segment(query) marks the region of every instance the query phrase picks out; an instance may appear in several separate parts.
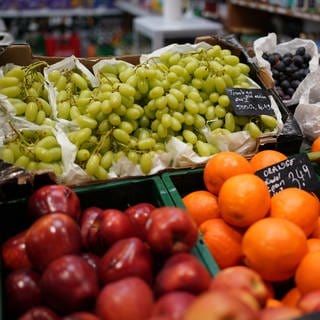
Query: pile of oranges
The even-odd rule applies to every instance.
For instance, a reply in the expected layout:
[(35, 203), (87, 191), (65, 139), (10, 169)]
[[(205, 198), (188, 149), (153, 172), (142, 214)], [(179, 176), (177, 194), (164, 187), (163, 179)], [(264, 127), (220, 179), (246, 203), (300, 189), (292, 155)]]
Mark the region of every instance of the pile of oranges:
[(274, 287), (282, 283), (291, 283), (290, 287), (281, 297), (281, 303), (292, 304), (302, 294), (320, 289), (320, 202), (315, 194), (295, 187), (286, 188), (271, 196), (266, 183), (254, 173), (258, 170), (287, 159), (286, 155), (278, 151), (272, 150), (264, 150), (258, 152), (250, 159), (231, 151), (220, 152), (214, 156), (206, 163), (203, 172), (204, 189), (191, 192), (183, 197), (183, 203), (193, 218), (197, 225), (204, 241), (220, 269), (238, 265), (244, 265), (258, 272), (264, 281)]

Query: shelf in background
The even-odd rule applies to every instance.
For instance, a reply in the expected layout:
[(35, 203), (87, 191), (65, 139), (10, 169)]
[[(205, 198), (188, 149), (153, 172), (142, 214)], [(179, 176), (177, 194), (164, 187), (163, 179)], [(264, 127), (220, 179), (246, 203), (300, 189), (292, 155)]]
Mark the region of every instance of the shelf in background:
[(123, 0), (119, 1), (120, 0), (116, 1), (115, 1), (114, 5), (119, 9), (132, 15), (137, 16), (154, 15), (155, 13), (138, 5), (136, 5), (127, 0)]
[(310, 13), (298, 10), (298, 9), (294, 10), (289, 8), (282, 7), (274, 5), (271, 5), (263, 3), (259, 3), (256, 1), (234, 0), (229, 0), (230, 4), (236, 5), (240, 6), (254, 9), (268, 12), (276, 14), (289, 16), (301, 19), (313, 21), (320, 22), (320, 14), (314, 13)]
[(0, 11), (0, 18), (14, 18), (21, 17), (19, 18), (25, 17), (29, 18), (54, 17), (60, 17), (83, 16), (110, 16), (121, 15), (122, 11), (117, 8), (85, 8), (63, 9), (56, 9), (45, 8), (41, 9), (36, 9), (16, 10), (12, 10), (14, 9)]

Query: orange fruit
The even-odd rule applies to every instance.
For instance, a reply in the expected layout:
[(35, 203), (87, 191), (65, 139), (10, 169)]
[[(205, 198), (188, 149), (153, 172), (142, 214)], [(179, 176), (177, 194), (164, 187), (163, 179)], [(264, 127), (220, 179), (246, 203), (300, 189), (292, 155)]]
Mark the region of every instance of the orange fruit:
[(317, 223), (315, 228), (311, 234), (310, 237), (315, 238), (320, 238), (320, 215), (317, 220)]
[(317, 220), (319, 216), (319, 212), (320, 208), (319, 200), (312, 194), (304, 190), (294, 187), (289, 187), (291, 188), (286, 188), (273, 195), (271, 199), (270, 216), (274, 217), (283, 218), (287, 219), (293, 222), (303, 229), (306, 235), (309, 236), (317, 226)]
[(249, 161), (250, 165), (251, 165), (254, 171), (257, 171), (287, 159), (286, 155), (278, 151), (269, 149), (271, 150), (266, 150), (258, 151)]
[(318, 238), (309, 238), (307, 241), (308, 248), (308, 252), (316, 251), (320, 251), (320, 239)]
[(283, 306), (283, 303), (279, 300), (275, 298), (268, 298), (266, 302), (266, 303), (265, 307), (268, 308), (274, 308), (278, 307)]
[(226, 224), (224, 220), (220, 218), (212, 219), (206, 221), (200, 225), (199, 230), (202, 235), (203, 240), (207, 247), (220, 269), (240, 264), (242, 257), (241, 246), (242, 234), (234, 228)]
[(301, 261), (296, 270), (294, 279), (296, 286), (302, 295), (312, 291), (320, 289), (320, 251), (314, 251), (306, 254)]
[(227, 223), (237, 227), (247, 227), (256, 221), (266, 216), (269, 210), (271, 197), (267, 186), (261, 178), (253, 174), (239, 174), (229, 178), (223, 183), (218, 196), (218, 200), (221, 216)]
[(264, 280), (271, 281), (279, 281), (286, 280), (293, 276), (298, 265), (307, 251), (307, 239), (302, 229), (292, 222), (283, 218), (267, 217), (252, 224), (244, 233), (242, 243), (242, 250), (245, 264), (259, 273)]
[(190, 214), (193, 218), (197, 225), (198, 226), (205, 221), (209, 219), (216, 218), (220, 217), (220, 210), (218, 204), (217, 196), (213, 194), (206, 190), (198, 190), (189, 193), (182, 198), (183, 203)]
[(281, 299), (281, 301), (283, 304), (284, 305), (292, 307), (296, 307), (297, 305), (297, 303), (301, 297), (301, 293), (298, 289), (297, 287), (293, 287), (287, 291)]
[(314, 152), (320, 151), (320, 136), (318, 136), (318, 137), (314, 139), (311, 145), (311, 151)]
[(230, 151), (223, 151), (216, 154), (209, 159), (206, 164), (204, 168), (203, 177), (206, 189), (212, 193), (217, 195), (224, 181), (228, 178), (235, 175), (242, 173), (253, 173), (253, 170), (248, 161), (244, 156), (238, 153)]

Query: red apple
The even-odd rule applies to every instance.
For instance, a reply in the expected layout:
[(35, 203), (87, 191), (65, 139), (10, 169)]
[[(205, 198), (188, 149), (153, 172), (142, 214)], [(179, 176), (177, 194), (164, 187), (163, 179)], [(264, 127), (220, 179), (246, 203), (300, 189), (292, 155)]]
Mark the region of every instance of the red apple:
[(110, 282), (118, 280), (130, 276), (139, 277), (150, 284), (153, 278), (153, 263), (150, 251), (147, 245), (139, 238), (133, 237), (120, 240), (113, 244), (101, 258), (98, 267), (98, 273), (101, 284), (104, 285)]
[(151, 248), (155, 253), (164, 255), (173, 254), (181, 252), (189, 252), (196, 243), (198, 235), (198, 230), (196, 225), (190, 215), (183, 208), (164, 206), (163, 207), (157, 208), (152, 211), (146, 223), (147, 235), (147, 241)]
[(102, 213), (103, 209), (95, 206), (84, 209), (82, 212), (81, 218), (79, 223), (81, 232), (82, 239), (82, 243), (85, 250), (91, 251), (93, 253), (99, 253), (103, 252), (103, 247), (99, 242), (98, 235), (97, 237), (99, 225), (100, 224), (96, 223), (97, 219)]
[(82, 257), (75, 255), (65, 255), (52, 261), (43, 272), (41, 280), (41, 287), (44, 301), (54, 310), (62, 314), (66, 314), (87, 309), (93, 306), (94, 302), (99, 291), (98, 279), (95, 271)]
[(129, 216), (135, 227), (137, 232), (138, 238), (139, 236), (142, 240), (146, 240), (146, 222), (150, 215), (151, 211), (152, 211), (156, 208), (153, 204), (146, 202), (141, 202), (131, 206), (124, 210), (124, 213)]
[(96, 305), (96, 313), (100, 319), (109, 320), (146, 320), (150, 317), (154, 300), (152, 291), (148, 284), (140, 278), (136, 277), (128, 277), (105, 285), (101, 290), (97, 298)]
[(46, 185), (41, 187), (32, 193), (28, 200), (28, 213), (34, 220), (46, 214), (59, 212), (60, 213), (64, 213), (70, 216), (76, 220), (80, 219), (81, 209), (80, 200), (77, 194), (69, 187), (65, 185)]
[(100, 241), (104, 245), (105, 249), (106, 249), (119, 240), (136, 236), (137, 234), (135, 230), (134, 226), (129, 217), (119, 210), (109, 208), (111, 209), (105, 209), (102, 213), (98, 218), (99, 222), (100, 222), (98, 230), (98, 237)]
[(97, 271), (98, 265), (100, 261), (101, 258), (97, 255), (94, 254), (90, 252), (83, 252), (79, 254), (81, 255), (80, 256), (85, 259), (90, 266), (96, 271)]
[(29, 309), (40, 304), (42, 300), (40, 285), (40, 275), (34, 271), (30, 269), (20, 269), (12, 271), (6, 276), (5, 281), (5, 288), (6, 306), (10, 315), (13, 316), (21, 315)]
[(158, 296), (177, 290), (187, 291), (194, 294), (199, 294), (208, 289), (210, 283), (211, 277), (210, 273), (198, 259), (190, 253), (177, 253), (177, 254), (170, 256), (166, 261), (156, 276), (155, 280), (154, 289), (155, 294)]
[(260, 275), (255, 271), (247, 267), (248, 266), (237, 265), (220, 270), (212, 279), (210, 285), (210, 289), (214, 290), (218, 288), (225, 289), (232, 289), (236, 288), (246, 290), (256, 298), (262, 308), (264, 306), (267, 300), (269, 293), (268, 289), (266, 285)]
[(246, 304), (239, 299), (234, 295), (229, 293), (227, 290), (218, 289), (215, 291), (207, 291), (203, 293), (196, 297), (196, 298), (187, 309), (184, 316), (184, 320), (223, 320), (227, 319), (238, 320), (261, 320), (257, 316), (257, 312), (253, 310)]
[(95, 314), (83, 311), (84, 312), (79, 312), (73, 313), (62, 318), (62, 320), (99, 320), (99, 318)]
[(54, 311), (49, 308), (45, 306), (37, 306), (32, 308), (31, 308), (18, 318), (18, 320), (61, 320), (61, 319)]
[(297, 307), (305, 313), (309, 313), (313, 312), (320, 311), (320, 290), (315, 290), (310, 292), (309, 292), (302, 295), (298, 301), (297, 303)]
[(156, 301), (153, 307), (152, 312), (152, 317), (168, 317), (173, 320), (183, 320), (184, 315), (187, 308), (194, 300), (197, 296), (185, 291), (174, 291), (163, 295)]
[(297, 308), (296, 307), (284, 306), (279, 306), (275, 308), (273, 307), (266, 307), (262, 309), (258, 312), (258, 319), (261, 320), (284, 320), (282, 319), (289, 320), (295, 320), (302, 316), (303, 312)]
[(33, 223), (27, 232), (25, 240), (27, 254), (34, 268), (38, 270), (42, 270), (53, 260), (65, 254), (78, 254), (81, 250), (81, 235), (79, 225), (69, 216), (62, 213), (53, 213), (51, 214), (42, 216)]
[(31, 268), (31, 263), (26, 252), (25, 237), (27, 230), (23, 231), (13, 236), (7, 240), (2, 244), (1, 253), (2, 263), (4, 268), (8, 270), (14, 270), (27, 268)]

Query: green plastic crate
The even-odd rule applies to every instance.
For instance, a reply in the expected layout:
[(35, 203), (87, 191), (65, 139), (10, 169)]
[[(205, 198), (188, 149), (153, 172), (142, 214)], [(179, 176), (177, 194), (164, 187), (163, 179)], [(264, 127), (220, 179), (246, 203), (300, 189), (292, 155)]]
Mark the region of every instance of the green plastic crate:
[[(158, 207), (163, 206), (175, 206), (174, 202), (170, 196), (160, 176), (148, 176), (150, 177), (135, 178), (119, 180), (112, 182), (74, 188), (74, 190), (80, 198), (82, 210), (90, 206), (95, 206), (103, 208), (115, 208), (123, 210), (132, 205), (142, 202), (149, 202)], [(1, 243), (11, 236), (23, 230), (29, 226), (30, 222), (26, 216), (27, 198), (22, 198), (18, 200), (5, 203), (0, 203), (0, 210), (3, 220), (0, 225)], [(199, 236), (197, 243), (192, 250), (192, 254), (196, 256), (212, 275), (216, 273), (216, 264), (215, 264)], [(0, 320), (5, 320), (3, 312), (3, 300), (1, 296), (1, 281), (0, 284)]]
[[(162, 180), (175, 206), (185, 208), (182, 199), (185, 195), (193, 191), (205, 189), (203, 178), (203, 173), (204, 167), (189, 169), (185, 169), (170, 171), (161, 174)], [(202, 238), (200, 233), (199, 235), (198, 242), (196, 247), (200, 260), (205, 260), (210, 269), (211, 274), (214, 275), (220, 270), (216, 262), (209, 251)]]

